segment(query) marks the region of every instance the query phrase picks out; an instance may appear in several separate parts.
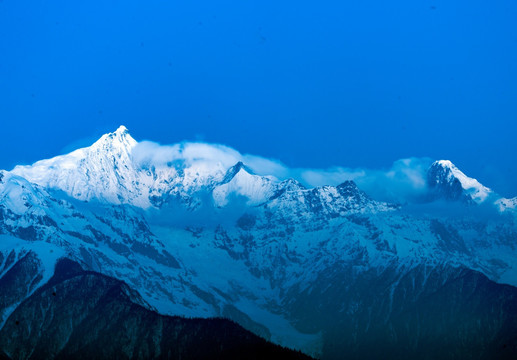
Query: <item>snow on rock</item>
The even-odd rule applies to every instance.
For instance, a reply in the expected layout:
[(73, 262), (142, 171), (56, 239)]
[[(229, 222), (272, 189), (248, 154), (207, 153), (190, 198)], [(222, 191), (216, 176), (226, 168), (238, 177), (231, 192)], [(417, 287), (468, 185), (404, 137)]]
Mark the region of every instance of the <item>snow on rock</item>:
[(46, 160), (39, 161), (30, 166), (17, 166), (13, 169), (12, 173), (23, 177), (30, 181), (45, 187), (62, 190), (74, 198), (88, 201), (95, 198), (116, 204), (125, 203), (131, 203), (143, 207), (149, 207), (148, 194), (139, 185), (143, 180), (140, 173), (134, 168), (131, 156), (131, 150), (138, 144), (130, 135), (126, 127), (121, 126), (115, 132), (104, 135), (96, 142), (92, 146), (76, 150), (68, 154), (59, 156)]
[(199, 206), (199, 201), (195, 201), (197, 193), (211, 193), (215, 207), (225, 207), (231, 198), (244, 197), (247, 205), (257, 206), (279, 197), (283, 193), (288, 191), (298, 195), (290, 196), (291, 201), (311, 202), (312, 206), (321, 202), (325, 208), (327, 201), (336, 204), (330, 206), (344, 208), (344, 203), (356, 200), (352, 198), (344, 199), (338, 188), (329, 186), (307, 190), (300, 183), (291, 179), (281, 182), (273, 176), (262, 176), (254, 174), (252, 170), (240, 162), (228, 168), (224, 165), (228, 163), (227, 150), (223, 151), (216, 145), (189, 143), (178, 144), (167, 148), (165, 156), (159, 155), (163, 159), (159, 165), (149, 159), (157, 156), (146, 142), (140, 144), (131, 137), (127, 128), (121, 125), (115, 132), (106, 134), (91, 146), (76, 150), (68, 154), (37, 162), (29, 166), (16, 166), (11, 172), (45, 188), (62, 190), (70, 196), (83, 201), (95, 200), (112, 204), (129, 204), (145, 209), (152, 207), (161, 207), (165, 202), (178, 200), (193, 209)]
[(245, 166), (241, 161), (228, 170), (222, 182), (213, 189), (213, 196), (216, 206), (222, 207), (228, 203), (228, 198), (231, 194), (243, 196), (248, 199), (247, 204), (252, 206), (261, 204), (268, 200), (273, 195), (274, 187), (274, 178), (254, 175), (250, 169)]
[(25, 214), (30, 208), (37, 209), (46, 205), (46, 196), (42, 191), (42, 189), (38, 189), (36, 185), (19, 176), (17, 176), (5, 171), (0, 171), (0, 204), (1, 204), (12, 211), (17, 214)]
[[(321, 338), (317, 330), (307, 333), (295, 327), (298, 318), (282, 309), (303, 291), (316, 288), (319, 275), (326, 274), (332, 288), (332, 272), (350, 267), (353, 277), (372, 269), (392, 269), (402, 276), (420, 263), (431, 267), (446, 263), (480, 271), (491, 279), (517, 285), (516, 225), (510, 221), (492, 222), (427, 218), (400, 211), (400, 207), (371, 199), (350, 180), (336, 186), (326, 186), (308, 189), (294, 179), (279, 181), (273, 177), (256, 175), (243, 163), (221, 159), (215, 149), (203, 144), (179, 144), (172, 147), (161, 165), (134, 155), (139, 145), (124, 126), (103, 136), (91, 146), (28, 166), (18, 166), (11, 172), (0, 171), (0, 234), (0, 251), (6, 256), (13, 247), (37, 249), (47, 278), (57, 257), (66, 254), (90, 269), (121, 279), (138, 291), (147, 302), (161, 313), (190, 316), (220, 316), (226, 312), (253, 332), (264, 328), (281, 344), (317, 354)], [(491, 190), (465, 175), (449, 161), (442, 160), (434, 163), (429, 172), (428, 184), (452, 199), (469, 196), (470, 201), (483, 202), (492, 194)], [(193, 199), (200, 193), (213, 202), (214, 210), (209, 213), (214, 226), (201, 217), (195, 227), (171, 221), (181, 210), (175, 206), (158, 219), (152, 217), (168, 202), (182, 199), (187, 210), (193, 210)], [(231, 206), (234, 197), (242, 197), (248, 207), (240, 206), (235, 222), (224, 221), (225, 207)], [(516, 198), (498, 200), (500, 208), (516, 209), (517, 202)]]
[(502, 212), (509, 210), (517, 210), (517, 197), (513, 198), (509, 198), (511, 199), (504, 198), (499, 198), (495, 203), (499, 210)]
[(467, 176), (460, 170), (449, 160), (441, 160), (433, 162), (428, 172), (428, 183), (431, 188), (436, 188), (446, 199), (453, 200), (458, 200), (466, 195), (469, 198), (478, 203), (482, 203), (492, 194), (492, 190), (484, 186), (475, 179)]

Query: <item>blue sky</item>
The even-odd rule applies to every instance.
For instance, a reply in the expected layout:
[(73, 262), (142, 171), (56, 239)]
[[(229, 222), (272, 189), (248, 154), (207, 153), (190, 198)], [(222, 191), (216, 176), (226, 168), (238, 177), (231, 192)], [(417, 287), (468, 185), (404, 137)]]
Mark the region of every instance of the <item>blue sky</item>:
[(517, 24), (517, 3), (512, 0), (496, 1), (318, 1), (91, 1), (87, 2), (0, 0), (0, 168), (9, 168), (19, 163), (30, 163), (89, 143), (124, 123), (136, 139), (149, 139), (167, 144), (189, 139), (222, 143), (244, 152), (277, 159), (292, 167), (326, 168), (332, 166), (388, 168), (398, 159), (412, 157), (449, 158), (465, 172), (505, 195), (517, 196)]

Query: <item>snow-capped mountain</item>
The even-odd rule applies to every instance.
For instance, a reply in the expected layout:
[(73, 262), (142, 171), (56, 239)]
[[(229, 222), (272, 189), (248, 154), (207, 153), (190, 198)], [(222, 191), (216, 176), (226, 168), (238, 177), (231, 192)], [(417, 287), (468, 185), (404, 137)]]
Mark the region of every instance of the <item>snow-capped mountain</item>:
[(454, 200), (473, 201), (477, 203), (482, 203), (493, 193), (492, 190), (484, 186), (475, 179), (468, 177), (449, 160), (440, 160), (434, 162), (428, 170), (428, 186), (435, 191), (437, 195), (449, 200)]
[(267, 201), (272, 196), (275, 189), (274, 178), (257, 176), (240, 161), (229, 169), (221, 182), (214, 187), (213, 192), (213, 196), (216, 206), (223, 206), (227, 204), (229, 200), (228, 197), (235, 194), (245, 197), (248, 205), (258, 205)]
[(37, 162), (31, 166), (17, 166), (11, 172), (23, 177), (32, 182), (47, 188), (58, 189), (62, 190), (74, 198), (82, 200), (101, 199), (112, 203), (133, 202), (143, 205), (148, 205), (142, 199), (146, 194), (141, 193), (142, 189), (138, 185), (141, 180), (140, 174), (135, 168), (131, 159), (131, 151), (138, 143), (129, 135), (128, 131), (123, 125), (113, 133), (104, 135), (90, 147), (79, 149), (69, 154)]
[(213, 198), (219, 206), (226, 205), (229, 194), (235, 194), (247, 197), (251, 203), (256, 204), (266, 200), (273, 190), (273, 178), (257, 176), (241, 162), (228, 169), (218, 161), (197, 161), (189, 163), (189, 154), (181, 154), (183, 152), (187, 153), (189, 149), (180, 149), (180, 155), (177, 159), (171, 158), (169, 163), (158, 167), (140, 162), (133, 152), (138, 143), (132, 138), (126, 127), (121, 126), (115, 132), (104, 135), (90, 147), (79, 149), (69, 154), (37, 162), (30, 166), (16, 166), (11, 172), (45, 188), (62, 190), (75, 199), (88, 201), (93, 199), (113, 204), (131, 204), (145, 209), (154, 206), (159, 206), (164, 199), (172, 196), (187, 197), (205, 187), (213, 191)]
[[(428, 171), (428, 183), (435, 196), (472, 204), (463, 208), (462, 216), (430, 215), (402, 206), (374, 200), (349, 180), (339, 185), (307, 188), (294, 179), (280, 180), (272, 176), (258, 175), (234, 157), (222, 158), (216, 146), (186, 143), (167, 147), (164, 154), (135, 141), (124, 126), (106, 135), (89, 147), (50, 159), (0, 172), (0, 293), (13, 295), (0, 297), (1, 320), (5, 323), (21, 303), (51, 278), (56, 261), (65, 256), (85, 268), (121, 280), (140, 294), (145, 306), (162, 314), (205, 317), (222, 316), (234, 320), (247, 329), (274, 342), (325, 358), (375, 358), (379, 352), (407, 349), (408, 353), (392, 353), (399, 358), (426, 351), (430, 358), (453, 358), (457, 353), (477, 357), (494, 355), (497, 337), (507, 339), (508, 331), (517, 327), (510, 308), (517, 283), (517, 219), (496, 213), (481, 219), (472, 203), (480, 203), (496, 195), (489, 189), (469, 178), (448, 161), (436, 161)], [(443, 354), (435, 342), (445, 337), (448, 341)], [(515, 202), (498, 200), (510, 209)], [(496, 313), (501, 322), (489, 322)], [(486, 294), (499, 294), (496, 302)]]

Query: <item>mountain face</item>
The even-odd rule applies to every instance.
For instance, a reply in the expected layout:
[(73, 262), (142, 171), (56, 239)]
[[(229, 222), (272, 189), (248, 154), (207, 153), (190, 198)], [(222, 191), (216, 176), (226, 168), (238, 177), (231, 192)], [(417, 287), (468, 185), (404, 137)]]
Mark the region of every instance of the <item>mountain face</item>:
[[(44, 342), (49, 333), (63, 334), (59, 354), (70, 356), (83, 344), (80, 334), (97, 334), (90, 344), (99, 344), (106, 333), (95, 327), (99, 315), (120, 320), (128, 315), (124, 294), (141, 309), (154, 314), (134, 319), (135, 329), (123, 336), (143, 354), (151, 354), (151, 343), (165, 338), (161, 335), (137, 344), (148, 333), (159, 334), (165, 323), (164, 316), (225, 317), (267, 340), (323, 359), (356, 358), (393, 358), (464, 359), (515, 358), (517, 353), (515, 295), (517, 283), (517, 226), (513, 200), (498, 198), (495, 193), (459, 171), (450, 161), (436, 161), (427, 172), (431, 200), (446, 199), (446, 211), (436, 211), (435, 201), (417, 208), (375, 201), (349, 180), (337, 186), (307, 188), (294, 179), (284, 180), (257, 174), (245, 164), (223, 155), (216, 146), (186, 143), (158, 149), (136, 142), (123, 126), (85, 149), (0, 173), (0, 289), (0, 311), (4, 335), (13, 330), (18, 314), (48, 308), (42, 314), (51, 314), (52, 304), (43, 301), (59, 273), (59, 259), (66, 258), (80, 265), (92, 280), (86, 274), (61, 282), (70, 294), (80, 294), (89, 281), (100, 281), (99, 290), (81, 296), (83, 301), (78, 306), (89, 320), (76, 320), (75, 309), (36, 334), (30, 343), (2, 344), (5, 354), (25, 354)], [(107, 279), (124, 281), (113, 302), (98, 304)], [(43, 328), (44, 318), (34, 316), (35, 322), (23, 331)], [(155, 345), (153, 355), (164, 353), (169, 348)], [(116, 324), (104, 324), (108, 329), (119, 329)], [(488, 210), (478, 204), (495, 203)], [(145, 333), (137, 333), (137, 328), (147, 329)]]
[(61, 260), (57, 263), (53, 277), (17, 307), (0, 331), (0, 347), (5, 358), (22, 359), (109, 359), (120, 358), (143, 359), (244, 359), (280, 358), (285, 359), (310, 359), (302, 354), (273, 345), (228, 320), (218, 319), (189, 319), (159, 315), (145, 307), (143, 299), (123, 282), (91, 271), (84, 271), (78, 264), (68, 260)]
[(433, 163), (428, 171), (428, 183), (436, 196), (445, 198), (447, 200), (470, 202), (480, 203), (486, 200), (493, 191), (482, 185), (475, 179), (470, 178), (463, 173), (451, 162), (447, 160), (441, 160)]

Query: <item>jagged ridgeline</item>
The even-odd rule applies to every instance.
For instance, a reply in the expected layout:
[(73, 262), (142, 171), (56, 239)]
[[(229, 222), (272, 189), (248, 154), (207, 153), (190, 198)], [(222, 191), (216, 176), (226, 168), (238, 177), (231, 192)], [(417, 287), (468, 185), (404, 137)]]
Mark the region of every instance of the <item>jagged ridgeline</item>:
[(260, 172), (234, 150), (218, 145), (187, 143), (167, 146), (135, 141), (124, 126), (88, 147), (28, 166), (17, 166), (11, 171), (0, 171), (0, 350), (3, 357), (17, 359), (56, 358), (303, 358), (307, 356), (325, 359), (517, 359), (517, 235), (516, 212), (517, 199), (504, 199), (444, 160), (433, 163), (427, 173), (428, 190), (418, 204), (393, 204), (373, 199), (349, 180), (339, 185), (310, 188), (293, 179), (280, 179)]

